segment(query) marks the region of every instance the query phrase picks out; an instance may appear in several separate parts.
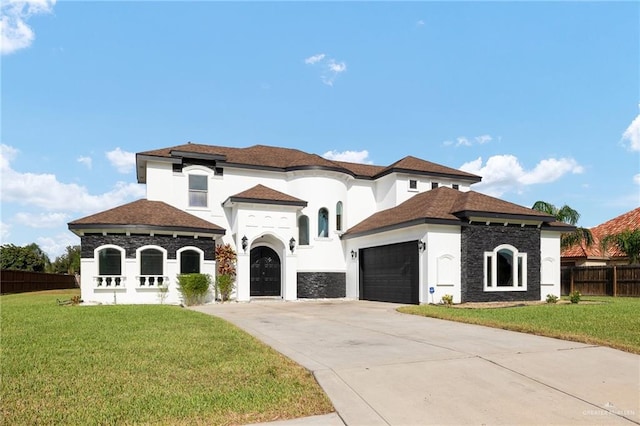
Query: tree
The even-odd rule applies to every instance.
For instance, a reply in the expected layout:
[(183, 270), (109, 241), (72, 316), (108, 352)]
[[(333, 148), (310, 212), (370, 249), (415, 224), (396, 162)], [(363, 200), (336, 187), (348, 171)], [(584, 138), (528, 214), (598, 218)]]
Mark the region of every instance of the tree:
[(561, 234), (561, 248), (567, 248), (577, 244), (583, 243), (587, 246), (591, 246), (594, 241), (592, 233), (588, 228), (578, 227), (577, 225), (580, 215), (577, 211), (565, 204), (562, 207), (558, 208), (552, 204), (542, 201), (536, 201), (533, 206), (532, 209), (549, 214), (554, 217), (557, 221), (567, 223), (576, 227), (576, 231)]
[(59, 273), (73, 274), (80, 273), (80, 268), (81, 248), (78, 244), (74, 246), (67, 246), (65, 253), (55, 259), (51, 266), (52, 272)]
[(0, 265), (1, 269), (8, 269), (38, 272), (45, 272), (49, 270), (50, 266), (50, 261), (46, 253), (35, 243), (33, 243), (22, 247), (11, 244), (7, 244), (0, 246)]
[(613, 242), (619, 249), (622, 252), (627, 256), (630, 264), (640, 263), (640, 228), (632, 230), (628, 229), (616, 234), (607, 236), (603, 239), (605, 247), (609, 242)]

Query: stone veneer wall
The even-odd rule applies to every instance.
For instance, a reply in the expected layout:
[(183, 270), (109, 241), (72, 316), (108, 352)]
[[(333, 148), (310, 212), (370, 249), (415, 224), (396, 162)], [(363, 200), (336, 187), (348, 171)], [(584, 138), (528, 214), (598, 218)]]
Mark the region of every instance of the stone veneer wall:
[[(540, 273), (541, 263), (540, 246), (541, 231), (535, 227), (522, 227), (518, 225), (505, 226), (501, 225), (472, 224), (462, 228), (461, 237), (461, 302), (540, 300)], [(492, 250), (502, 244), (509, 244), (513, 246), (521, 253), (527, 253), (527, 291), (498, 291), (484, 292), (484, 252)]]
[(136, 258), (136, 249), (148, 245), (153, 245), (161, 247), (167, 250), (167, 259), (176, 259), (176, 254), (178, 250), (186, 246), (190, 246), (199, 248), (204, 251), (204, 260), (215, 260), (215, 241), (211, 239), (207, 239), (201, 238), (197, 239), (187, 236), (157, 235), (152, 236), (144, 235), (106, 234), (108, 235), (89, 234), (81, 237), (81, 258), (93, 258), (95, 249), (106, 244), (110, 244), (118, 246), (126, 250), (125, 258)]
[(297, 298), (340, 298), (346, 296), (346, 274), (342, 272), (297, 272)]

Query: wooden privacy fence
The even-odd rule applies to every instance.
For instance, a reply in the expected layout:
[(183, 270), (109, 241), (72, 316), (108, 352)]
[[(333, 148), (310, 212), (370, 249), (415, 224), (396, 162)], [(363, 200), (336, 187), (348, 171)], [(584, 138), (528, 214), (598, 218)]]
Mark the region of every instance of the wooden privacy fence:
[(75, 276), (64, 274), (54, 274), (35, 272), (12, 270), (0, 270), (0, 293), (2, 294), (27, 292), (48, 290), (57, 289), (69, 289), (78, 287)]
[(579, 291), (582, 295), (603, 296), (629, 296), (640, 297), (640, 265), (620, 265), (616, 266), (600, 266), (566, 267), (562, 267), (562, 279), (561, 294), (566, 295), (575, 290)]

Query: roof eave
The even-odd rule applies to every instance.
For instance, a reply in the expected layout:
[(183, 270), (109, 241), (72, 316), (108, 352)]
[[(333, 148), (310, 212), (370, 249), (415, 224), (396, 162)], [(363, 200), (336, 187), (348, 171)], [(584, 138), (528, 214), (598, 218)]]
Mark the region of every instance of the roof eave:
[(219, 235), (223, 235), (227, 232), (223, 229), (217, 229), (182, 226), (169, 226), (151, 225), (129, 224), (102, 224), (98, 223), (84, 224), (79, 224), (69, 223), (67, 228), (79, 236), (84, 233), (94, 231), (96, 232), (113, 231), (119, 230), (125, 232), (143, 233), (154, 232), (160, 232), (170, 234), (172, 233), (191, 234), (203, 236), (210, 236), (214, 237)]
[(399, 223), (370, 229), (362, 231), (358, 231), (354, 232), (348, 231), (341, 236), (341, 239), (348, 239), (370, 235), (409, 227), (418, 225), (431, 224), (461, 226), (461, 222), (458, 220), (450, 219), (428, 218), (421, 218)]

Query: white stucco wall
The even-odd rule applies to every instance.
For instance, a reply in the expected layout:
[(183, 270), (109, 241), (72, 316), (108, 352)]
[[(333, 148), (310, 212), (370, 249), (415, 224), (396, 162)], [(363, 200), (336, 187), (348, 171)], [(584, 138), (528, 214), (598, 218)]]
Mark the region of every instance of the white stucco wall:
[(560, 238), (561, 234), (559, 232), (541, 231), (541, 269), (540, 273), (541, 279), (541, 300), (545, 300), (547, 295), (550, 294), (560, 297), (561, 293), (561, 259)]
[[(84, 257), (81, 261), (81, 296), (84, 302), (92, 303), (111, 304), (179, 304), (183, 302), (182, 297), (179, 291), (176, 276), (180, 273), (177, 259), (165, 259), (164, 281), (168, 283), (168, 291), (164, 294), (156, 288), (143, 287), (139, 286), (140, 265), (138, 259), (125, 259), (122, 265), (122, 283), (119, 287), (112, 286), (108, 288), (105, 286), (97, 287), (95, 279), (98, 275), (98, 260)], [(201, 267), (201, 273), (211, 275), (212, 282), (215, 278), (215, 261), (203, 261)], [(211, 292), (207, 297), (207, 301), (214, 300)]]
[[(427, 298), (421, 299), (421, 303), (440, 303), (442, 297), (446, 294), (453, 295), (453, 299), (454, 303), (460, 303), (461, 299), (461, 230), (459, 226), (429, 225), (426, 239), (427, 247), (425, 251), (427, 264), (426, 267), (426, 278), (425, 285)], [(429, 287), (434, 287), (434, 294), (429, 294)]]

